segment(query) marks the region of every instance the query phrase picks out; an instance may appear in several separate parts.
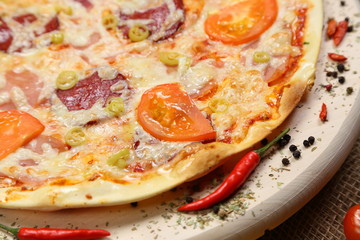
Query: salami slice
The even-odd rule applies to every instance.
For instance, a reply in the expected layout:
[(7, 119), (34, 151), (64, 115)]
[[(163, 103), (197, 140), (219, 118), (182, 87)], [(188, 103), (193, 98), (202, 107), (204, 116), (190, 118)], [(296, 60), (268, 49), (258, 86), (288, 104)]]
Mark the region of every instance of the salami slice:
[(85, 7), (86, 9), (90, 9), (93, 8), (93, 4), (89, 1), (91, 0), (74, 0), (74, 1), (79, 3)]
[(37, 17), (33, 14), (29, 13), (25, 13), (27, 14), (23, 14), (18, 16), (13, 17), (14, 20), (23, 25), (28, 24), (26, 23), (31, 23), (37, 20)]
[(144, 11), (136, 11), (131, 14), (120, 13), (120, 18), (124, 24), (119, 26), (123, 31), (125, 36), (127, 36), (130, 26), (125, 22), (128, 20), (150, 20), (146, 25), (149, 29), (152, 35), (151, 39), (155, 41), (164, 40), (174, 35), (178, 30), (184, 21), (184, 8), (182, 0), (173, 0), (174, 6), (168, 6), (171, 5), (165, 2), (161, 6), (153, 8), (148, 9)]
[(13, 35), (11, 30), (8, 26), (6, 22), (0, 17), (0, 51), (2, 51), (7, 52), (9, 48), (10, 47), (13, 40)]
[(124, 81), (125, 79), (124, 75), (118, 74), (115, 79), (109, 80), (104, 80), (100, 78), (97, 71), (90, 76), (78, 82), (73, 88), (67, 90), (63, 90), (57, 89), (56, 93), (59, 98), (69, 111), (84, 110), (90, 109), (99, 99), (103, 99), (105, 103), (109, 97), (117, 96), (121, 96), (122, 93), (110, 91), (112, 86), (120, 81)]

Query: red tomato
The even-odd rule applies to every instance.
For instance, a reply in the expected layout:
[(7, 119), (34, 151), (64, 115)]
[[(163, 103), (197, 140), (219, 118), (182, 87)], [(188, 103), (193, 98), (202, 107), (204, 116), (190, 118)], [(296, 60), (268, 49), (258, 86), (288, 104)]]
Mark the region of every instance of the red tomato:
[(213, 129), (210, 123), (203, 115), (186, 92), (184, 92), (179, 84), (174, 83), (172, 84), (166, 84), (155, 86), (144, 93), (139, 104), (137, 113), (139, 122), (146, 131), (158, 139), (169, 141), (199, 141), (209, 139), (213, 139), (216, 137), (216, 133)]
[(344, 232), (347, 239), (348, 240), (360, 240), (360, 204), (358, 204), (350, 208), (345, 216), (344, 221)]
[(210, 15), (205, 22), (205, 31), (211, 39), (222, 42), (226, 44), (232, 44), (236, 45), (246, 43), (259, 38), (263, 32), (270, 28), (277, 18), (278, 11), (277, 0), (245, 0), (224, 8), (218, 12)]
[(36, 137), (44, 130), (44, 126), (40, 122), (40, 121), (29, 114), (28, 113), (16, 110), (8, 111), (0, 112), (0, 159), (2, 159), (11, 153), (15, 151), (20, 147), (24, 145)]

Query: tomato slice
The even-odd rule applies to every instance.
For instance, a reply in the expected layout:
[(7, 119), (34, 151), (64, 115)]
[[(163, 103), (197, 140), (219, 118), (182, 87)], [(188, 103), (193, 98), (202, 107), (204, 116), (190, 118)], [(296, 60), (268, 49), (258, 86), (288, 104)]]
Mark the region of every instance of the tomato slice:
[(216, 133), (208, 120), (203, 115), (186, 92), (182, 90), (181, 86), (177, 83), (165, 84), (156, 86), (146, 91), (142, 96), (138, 109), (138, 121), (145, 130), (153, 136), (159, 139), (169, 141), (198, 141), (216, 138)]
[(205, 31), (213, 41), (220, 41), (226, 44), (231, 44), (236, 45), (246, 43), (259, 38), (263, 32), (270, 28), (277, 18), (278, 11), (277, 0), (244, 0), (219, 10), (219, 12), (210, 15), (205, 22)]
[(34, 138), (41, 134), (44, 129), (44, 127), (39, 120), (35, 118), (31, 115), (25, 112), (16, 110), (6, 111), (0, 112), (0, 143), (1, 141), (0, 150), (0, 159), (2, 159), (30, 141)]

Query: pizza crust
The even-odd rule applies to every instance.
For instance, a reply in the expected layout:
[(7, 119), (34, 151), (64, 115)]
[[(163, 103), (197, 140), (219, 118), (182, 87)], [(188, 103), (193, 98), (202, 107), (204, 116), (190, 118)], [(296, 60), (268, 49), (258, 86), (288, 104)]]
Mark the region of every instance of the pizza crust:
[(150, 173), (144, 176), (138, 181), (124, 184), (120, 184), (100, 179), (85, 182), (63, 185), (47, 185), (33, 191), (24, 191), (20, 188), (14, 187), (10, 189), (4, 188), (0, 189), (0, 207), (20, 209), (55, 210), (66, 208), (72, 208), (117, 205), (137, 201), (151, 197), (171, 189), (180, 184), (203, 175), (216, 168), (230, 158), (240, 154), (268, 135), (280, 125), (291, 112), (300, 100), (305, 90), (313, 84), (315, 71), (315, 67), (320, 46), (322, 25), (322, 1), (311, 1), (314, 6), (308, 10), (304, 41), (311, 43), (304, 46), (302, 59), (301, 57), (298, 69), (291, 78), (288, 83), (288, 87), (284, 89), (278, 111), (279, 116), (276, 120), (272, 120), (261, 122), (255, 122), (249, 129), (246, 137), (240, 144), (228, 144), (217, 142), (206, 144), (198, 144), (185, 149), (179, 154), (167, 165), (162, 166), (157, 172)]

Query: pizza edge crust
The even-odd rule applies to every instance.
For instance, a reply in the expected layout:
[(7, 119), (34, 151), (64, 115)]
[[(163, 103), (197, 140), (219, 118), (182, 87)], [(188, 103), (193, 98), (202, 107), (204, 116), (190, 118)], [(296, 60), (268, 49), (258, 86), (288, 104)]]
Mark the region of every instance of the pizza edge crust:
[(120, 184), (99, 179), (94, 181), (88, 181), (79, 183), (75, 185), (58, 186), (54, 185), (40, 187), (39, 189), (32, 191), (23, 191), (17, 188), (6, 188), (0, 189), (0, 207), (6, 208), (23, 209), (32, 209), (48, 211), (70, 208), (105, 206), (117, 205), (146, 199), (171, 189), (185, 182), (204, 175), (231, 158), (240, 156), (245, 150), (251, 147), (265, 137), (272, 133), (288, 116), (296, 106), (301, 99), (307, 88), (313, 85), (315, 74), (315, 67), (318, 55), (320, 49), (323, 17), (322, 6), (322, 1), (309, 0), (308, 2), (312, 5), (307, 14), (307, 24), (305, 28), (304, 41), (311, 43), (303, 46), (303, 55), (299, 63), (299, 67), (289, 81), (290, 87), (285, 88), (281, 99), (279, 111), (280, 117), (277, 119), (264, 122), (256, 122), (251, 126), (245, 139), (239, 144), (227, 144), (218, 142), (202, 145), (197, 149), (198, 151), (185, 157), (180, 154), (169, 165), (161, 167), (157, 173), (148, 174), (145, 179), (132, 183), (124, 184)]

